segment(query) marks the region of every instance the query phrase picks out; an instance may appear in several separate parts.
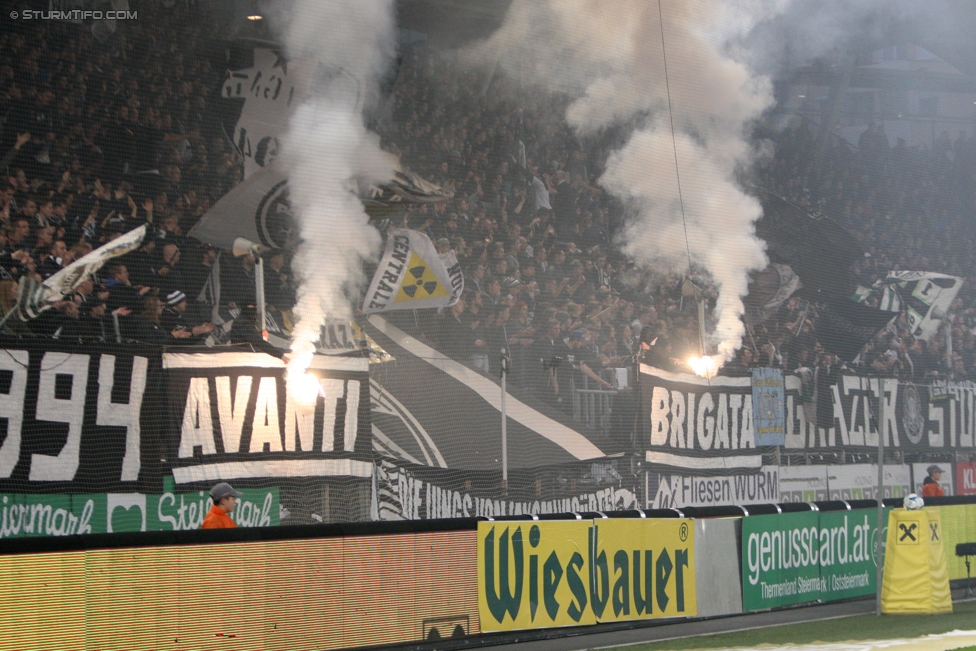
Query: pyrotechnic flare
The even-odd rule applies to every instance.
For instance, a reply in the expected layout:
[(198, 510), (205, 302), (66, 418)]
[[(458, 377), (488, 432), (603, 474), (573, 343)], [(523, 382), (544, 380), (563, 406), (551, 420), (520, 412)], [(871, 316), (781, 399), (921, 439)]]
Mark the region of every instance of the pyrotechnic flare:
[(743, 192), (734, 179), (737, 168), (749, 165), (753, 153), (745, 137), (746, 126), (772, 104), (771, 83), (729, 55), (729, 40), (750, 30), (757, 20), (737, 7), (721, 1), (683, 2), (644, 0), (515, 0), (502, 27), (473, 53), (475, 57), (498, 61), (525, 82), (575, 90), (577, 97), (567, 111), (566, 120), (583, 136), (626, 123), (637, 124), (625, 145), (611, 154), (600, 184), (627, 204), (632, 213), (622, 240), (624, 251), (643, 265), (686, 270), (690, 261), (707, 269), (720, 291), (714, 312), (718, 323), (712, 336), (718, 365), (732, 358), (745, 332), (741, 320), (749, 272), (767, 265), (763, 243), (754, 236), (754, 222), (762, 215), (758, 202)]
[(275, 21), (290, 58), (303, 73), (304, 100), (291, 117), (281, 156), (290, 181), (290, 197), (302, 243), (291, 264), (299, 281), (288, 380), (298, 387), (312, 386), (305, 375), (323, 324), (330, 319), (345, 320), (351, 318), (350, 296), (363, 281), (362, 262), (375, 258), (381, 240), (378, 232), (371, 226), (353, 179), (379, 183), (393, 179), (396, 160), (381, 150), (378, 137), (366, 129), (362, 113), (378, 93), (378, 83), (394, 59), (396, 39), (393, 0), (296, 0), (276, 6)]

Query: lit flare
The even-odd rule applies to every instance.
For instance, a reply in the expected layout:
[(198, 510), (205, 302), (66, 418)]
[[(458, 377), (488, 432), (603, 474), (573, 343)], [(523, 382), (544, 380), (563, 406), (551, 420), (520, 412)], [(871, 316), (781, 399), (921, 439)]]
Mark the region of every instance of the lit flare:
[(324, 395), (323, 390), (318, 378), (312, 374), (305, 372), (303, 373), (289, 373), (288, 378), (287, 389), (291, 394), (296, 402), (304, 406), (314, 405), (320, 395)]
[(721, 364), (719, 359), (711, 356), (704, 356), (702, 357), (693, 357), (688, 360), (688, 364), (692, 368), (696, 375), (703, 377), (710, 378), (715, 376), (720, 368)]

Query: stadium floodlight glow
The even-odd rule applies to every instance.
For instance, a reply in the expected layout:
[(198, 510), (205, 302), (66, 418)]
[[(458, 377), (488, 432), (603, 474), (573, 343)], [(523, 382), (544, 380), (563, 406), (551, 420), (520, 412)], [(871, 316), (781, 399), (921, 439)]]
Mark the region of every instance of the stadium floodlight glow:
[(257, 14), (252, 14), (254, 15), (249, 15), (248, 14), (247, 19), (251, 21), (256, 21), (263, 20), (264, 16)]

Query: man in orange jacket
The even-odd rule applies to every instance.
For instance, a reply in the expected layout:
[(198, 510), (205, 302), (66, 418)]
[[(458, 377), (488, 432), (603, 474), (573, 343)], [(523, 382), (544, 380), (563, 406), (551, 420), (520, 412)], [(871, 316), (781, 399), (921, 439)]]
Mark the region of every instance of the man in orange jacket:
[(944, 496), (944, 492), (939, 483), (941, 479), (943, 471), (938, 465), (932, 465), (927, 468), (928, 476), (924, 479), (922, 487), (922, 496), (923, 498)]
[(235, 507), (238, 498), (242, 497), (242, 493), (236, 491), (226, 482), (217, 483), (211, 490), (210, 495), (213, 501), (213, 505), (201, 525), (201, 529), (224, 528), (237, 528), (236, 524), (229, 516)]

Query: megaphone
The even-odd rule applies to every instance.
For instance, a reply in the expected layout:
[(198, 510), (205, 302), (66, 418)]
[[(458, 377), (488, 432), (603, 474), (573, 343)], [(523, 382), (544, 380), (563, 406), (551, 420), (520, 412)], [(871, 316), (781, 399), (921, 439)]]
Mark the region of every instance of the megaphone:
[(235, 257), (239, 257), (250, 254), (257, 258), (266, 250), (266, 247), (251, 241), (243, 237), (238, 237), (233, 241), (232, 252)]

